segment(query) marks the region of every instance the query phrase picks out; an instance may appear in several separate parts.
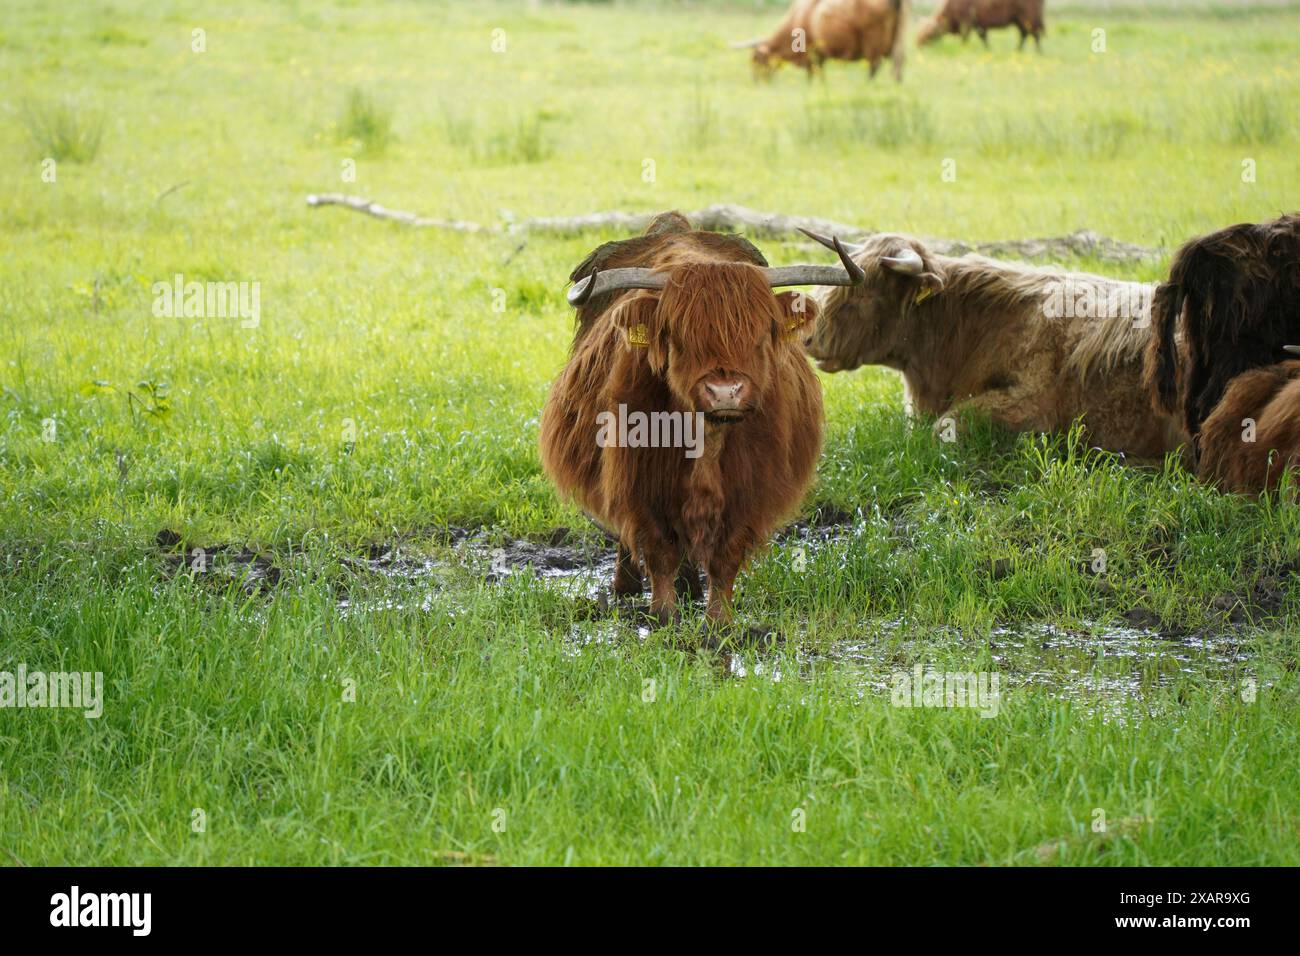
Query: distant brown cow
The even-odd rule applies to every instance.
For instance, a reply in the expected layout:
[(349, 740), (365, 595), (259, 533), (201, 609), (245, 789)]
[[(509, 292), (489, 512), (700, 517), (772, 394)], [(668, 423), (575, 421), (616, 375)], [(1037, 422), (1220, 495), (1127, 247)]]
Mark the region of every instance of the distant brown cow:
[(1041, 49), (1040, 36), (1046, 32), (1043, 17), (1044, 0), (945, 0), (934, 15), (923, 22), (917, 36), (917, 45), (925, 45), (947, 34), (958, 34), (967, 42), (972, 29), (988, 47), (987, 30), (1015, 25), (1020, 32), (1019, 48), (1023, 49), (1027, 38), (1032, 36), (1037, 48)]
[(868, 61), (873, 78), (885, 57), (892, 59), (895, 79), (901, 79), (905, 50), (906, 0), (796, 0), (781, 23), (769, 37), (737, 45), (753, 48), (752, 61), (756, 75), (769, 76), (781, 62), (788, 62), (807, 70), (810, 77), (828, 59)]
[(821, 314), (804, 343), (823, 371), (844, 371), (869, 363), (902, 371), (907, 409), (945, 418), (973, 411), (1017, 431), (1061, 431), (1082, 416), (1088, 440), (1103, 448), (1141, 458), (1157, 458), (1179, 447), (1184, 438), (1170, 416), (1153, 413), (1142, 382), (1143, 351), (1149, 336), (1149, 287), (1088, 274), (1053, 271), (972, 256), (957, 258), (933, 254), (915, 237), (880, 234), (849, 252), (865, 272), (865, 282), (856, 288), (831, 290), (821, 300)]
[(707, 613), (712, 620), (728, 620), (735, 577), (748, 557), (797, 506), (810, 483), (820, 449), (823, 417), (820, 387), (799, 346), (803, 327), (816, 316), (816, 304), (801, 294), (771, 291), (778, 286), (852, 283), (862, 276), (844, 253), (841, 266), (769, 267), (758, 249), (739, 237), (696, 231), (678, 212), (659, 215), (645, 235), (599, 247), (573, 272), (569, 301), (578, 307), (578, 328), (569, 361), (553, 387), (541, 418), (540, 445), (543, 467), (558, 487), (620, 541), (613, 590), (621, 596), (641, 591), (643, 567), (652, 581), (651, 611), (664, 622), (674, 617), (679, 572), (686, 560), (685, 588), (700, 590), (694, 566), (705, 569), (709, 581)]
[(784, 61), (807, 70), (810, 78), (816, 66), (811, 51), (809, 40), (811, 28), (811, 13), (821, 0), (795, 0), (777, 28), (766, 38), (761, 38), (732, 45), (738, 48), (749, 48), (753, 51), (751, 55), (752, 67), (756, 76), (767, 77)]
[(813, 8), (811, 19), (813, 47), (819, 64), (828, 58), (848, 61), (865, 60), (869, 63), (871, 77), (875, 76), (882, 61), (887, 57), (892, 60), (894, 78), (901, 81), (905, 52), (905, 28), (908, 4), (901, 0), (823, 0)]
[(1194, 439), (1197, 475), (1228, 490), (1256, 493), (1275, 486), (1284, 470), (1300, 461), (1300, 362), (1284, 361), (1300, 341), (1300, 215), (1291, 214), (1263, 223), (1238, 224), (1189, 241), (1175, 254), (1168, 279), (1157, 288), (1153, 305), (1153, 333), (1146, 359), (1146, 379), (1151, 399), (1156, 410), (1175, 416)]

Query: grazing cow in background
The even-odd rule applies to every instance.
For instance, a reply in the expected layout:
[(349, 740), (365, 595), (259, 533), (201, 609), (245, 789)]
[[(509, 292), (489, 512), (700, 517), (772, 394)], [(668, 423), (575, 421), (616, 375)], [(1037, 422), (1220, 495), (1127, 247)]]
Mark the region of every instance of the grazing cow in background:
[(868, 62), (871, 77), (875, 76), (882, 61), (887, 57), (892, 60), (894, 78), (901, 81), (905, 54), (905, 28), (908, 5), (904, 0), (823, 0), (812, 10), (812, 41), (818, 64), (827, 59), (851, 61), (864, 60)]
[[(917, 238), (882, 233), (849, 251), (866, 275), (858, 287), (830, 290), (821, 300), (821, 314), (804, 343), (823, 371), (837, 372), (875, 363), (903, 372), (906, 408), (935, 416), (959, 416), (970, 409), (1017, 431), (1062, 431), (1082, 416), (1088, 441), (1102, 448), (1140, 458), (1158, 458), (1178, 448), (1185, 438), (1172, 418), (1153, 413), (1142, 382), (1143, 354), (1150, 333), (1149, 286), (1091, 275), (1033, 268), (972, 255), (958, 258), (932, 254)], [(808, 233), (824, 245), (826, 238)]]
[(816, 316), (815, 302), (800, 293), (771, 291), (779, 286), (853, 283), (863, 276), (844, 252), (839, 266), (768, 267), (760, 252), (740, 237), (697, 231), (679, 213), (664, 213), (641, 236), (600, 246), (573, 272), (569, 301), (578, 307), (578, 326), (570, 358), (552, 389), (541, 418), (540, 447), (543, 466), (557, 487), (620, 541), (613, 588), (618, 596), (641, 592), (643, 567), (652, 586), (651, 611), (664, 623), (672, 619), (685, 560), (686, 589), (698, 592), (697, 566), (708, 576), (707, 615), (716, 622), (729, 620), (734, 580), (747, 558), (798, 505), (810, 483), (820, 449), (823, 417), (820, 387), (799, 346), (804, 326)]
[(1175, 416), (1194, 440), (1198, 476), (1231, 490), (1257, 492), (1275, 485), (1284, 466), (1300, 455), (1300, 388), (1293, 384), (1300, 362), (1284, 361), (1300, 341), (1300, 215), (1292, 214), (1260, 224), (1239, 224), (1189, 241), (1175, 254), (1168, 279), (1158, 287), (1153, 304), (1153, 333), (1146, 358), (1146, 382), (1155, 410)]
[(1043, 14), (1043, 0), (944, 0), (939, 9), (921, 25), (917, 37), (917, 45), (925, 45), (947, 34), (958, 34), (966, 43), (972, 30), (978, 34), (987, 48), (987, 30), (1015, 25), (1020, 32), (1020, 49), (1024, 48), (1027, 38), (1032, 36), (1037, 48), (1041, 50), (1041, 35), (1045, 33)]
[(867, 60), (873, 78), (885, 57), (892, 59), (895, 78), (900, 80), (905, 54), (906, 0), (796, 0), (777, 29), (767, 38), (736, 45), (753, 48), (752, 61), (756, 75), (769, 76), (780, 62), (789, 62), (807, 70), (810, 77), (828, 59), (851, 61)]
[(810, 79), (817, 65), (813, 58), (811, 50), (811, 13), (822, 0), (795, 0), (779, 25), (769, 37), (733, 44), (733, 48), (752, 48), (751, 63), (756, 77), (768, 78), (784, 61), (807, 70)]

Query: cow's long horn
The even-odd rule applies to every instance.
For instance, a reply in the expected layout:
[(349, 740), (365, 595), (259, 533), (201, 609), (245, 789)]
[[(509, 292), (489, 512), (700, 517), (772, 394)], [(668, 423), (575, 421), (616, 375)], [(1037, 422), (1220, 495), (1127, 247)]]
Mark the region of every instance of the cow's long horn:
[[(856, 286), (864, 281), (865, 273), (850, 257), (838, 239), (832, 239), (833, 246), (840, 255), (842, 266), (800, 265), (764, 269), (770, 287), (805, 285)], [(597, 295), (609, 292), (630, 289), (663, 290), (667, 283), (667, 275), (649, 269), (629, 267), (594, 273), (573, 285), (566, 296), (569, 304), (575, 308), (584, 305)]]
[[(799, 231), (820, 244), (827, 248), (838, 252), (837, 245), (838, 239), (835, 237), (828, 236), (806, 229), (799, 227)], [(850, 255), (855, 255), (864, 247), (861, 245), (849, 244), (844, 246)]]
[(1300, 345), (1286, 345), (1282, 348), (1289, 353), (1295, 355), (1300, 356)]
[(924, 263), (921, 256), (914, 249), (906, 249), (899, 256), (882, 257), (881, 262), (886, 267), (901, 274), (913, 276), (920, 275), (924, 270)]
[(764, 38), (758, 38), (746, 41), (732, 42), (729, 46), (734, 49), (750, 49), (756, 47), (761, 43), (762, 43)]
[(844, 267), (813, 265), (798, 265), (766, 269), (769, 285), (774, 288), (787, 286), (808, 285), (839, 286), (856, 286), (862, 284), (865, 274), (853, 263), (852, 268)]
[(571, 306), (578, 307), (587, 303), (593, 296), (612, 291), (631, 289), (647, 289), (662, 290), (666, 284), (666, 276), (649, 269), (630, 267), (613, 269), (602, 272), (596, 272), (577, 283), (568, 291), (567, 298)]
[(810, 265), (799, 265), (766, 269), (769, 285), (773, 287), (799, 285), (860, 286), (865, 281), (865, 272), (852, 258), (837, 237), (830, 237), (829, 247), (835, 250), (841, 261), (841, 267)]

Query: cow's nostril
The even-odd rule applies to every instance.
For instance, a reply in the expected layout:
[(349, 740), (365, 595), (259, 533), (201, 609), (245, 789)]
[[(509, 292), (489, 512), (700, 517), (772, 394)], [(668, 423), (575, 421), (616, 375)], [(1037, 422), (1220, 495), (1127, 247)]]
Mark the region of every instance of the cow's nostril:
[(745, 382), (706, 383), (705, 388), (711, 402), (717, 405), (733, 405), (739, 401), (745, 389)]

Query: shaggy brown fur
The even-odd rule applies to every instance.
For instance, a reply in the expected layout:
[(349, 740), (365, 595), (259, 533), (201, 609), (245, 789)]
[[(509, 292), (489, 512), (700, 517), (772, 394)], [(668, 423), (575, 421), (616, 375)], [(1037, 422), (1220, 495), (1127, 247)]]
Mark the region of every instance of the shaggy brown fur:
[[(576, 283), (596, 272), (645, 265), (659, 249), (675, 244), (664, 237), (692, 232), (692, 226), (685, 216), (675, 211), (659, 215), (651, 223), (643, 235), (604, 243), (588, 255), (571, 273), (569, 281)], [(728, 261), (743, 261), (765, 268), (769, 264), (760, 251), (744, 237), (727, 233), (695, 232), (688, 245)], [(597, 294), (578, 309), (575, 348), (595, 319), (602, 315), (620, 292)]]
[(946, 34), (958, 34), (965, 43), (973, 29), (988, 47), (987, 31), (1014, 25), (1020, 32), (1020, 49), (1024, 48), (1027, 38), (1032, 36), (1037, 48), (1041, 49), (1041, 36), (1046, 33), (1043, 17), (1044, 0), (946, 0), (935, 14), (922, 24), (917, 37), (917, 45), (924, 45)]
[(1300, 466), (1300, 361), (1290, 361), (1244, 372), (1232, 379), (1220, 401), (1204, 421), (1199, 436), (1200, 454), (1197, 469), (1198, 476), (1228, 491), (1252, 494), (1276, 488), (1284, 471)]
[[(797, 345), (804, 325), (816, 316), (815, 302), (792, 292), (773, 293), (761, 268), (762, 256), (745, 240), (692, 230), (679, 213), (660, 215), (643, 237), (596, 250), (573, 275), (579, 279), (595, 268), (633, 265), (668, 273), (664, 291), (630, 290), (613, 293), (583, 309), (570, 359), (552, 389), (542, 416), (540, 445), (543, 467), (559, 488), (620, 541), (620, 557), (614, 583), (616, 594), (641, 590), (640, 567), (648, 571), (652, 589), (651, 611), (666, 621), (675, 614), (675, 580), (684, 560), (708, 572), (708, 615), (714, 619), (728, 619), (735, 577), (748, 557), (798, 505), (811, 481), (820, 449), (823, 417), (819, 383)], [(725, 381), (744, 379), (749, 400), (739, 420), (705, 422), (703, 453), (693, 460), (680, 448), (601, 447), (597, 440), (599, 415), (625, 405), (629, 412), (707, 412), (703, 389), (720, 374)], [(634, 347), (628, 333), (639, 328), (645, 347)]]
[[(1189, 241), (1175, 255), (1168, 280), (1157, 289), (1152, 310), (1155, 333), (1149, 348), (1147, 381), (1157, 409), (1181, 416), (1188, 433), (1195, 436), (1235, 376), (1247, 369), (1270, 365), (1284, 357), (1283, 346), (1300, 343), (1300, 215), (1293, 214), (1260, 224), (1239, 224)], [(1186, 355), (1181, 357), (1173, 341), (1177, 331), (1186, 337)]]
[(885, 57), (892, 59), (895, 78), (900, 80), (905, 54), (906, 0), (796, 0), (781, 23), (769, 37), (754, 44), (752, 62), (756, 75), (769, 76), (780, 63), (788, 62), (807, 70), (810, 77), (828, 59), (852, 61), (867, 60), (873, 78)]
[[(879, 235), (854, 251), (853, 257), (868, 273), (864, 286), (830, 290), (822, 297), (822, 314), (805, 345), (824, 371), (848, 370), (864, 364), (883, 365), (903, 372), (908, 408), (931, 415), (950, 416), (974, 409), (1017, 431), (1063, 431), (1081, 416), (1092, 444), (1140, 458), (1156, 458), (1178, 448), (1184, 438), (1170, 417), (1153, 414), (1142, 385), (1142, 355), (1151, 330), (1140, 308), (1124, 311), (1109, 302), (1143, 305), (1143, 287), (1092, 275), (1050, 271), (973, 256), (954, 258), (930, 253), (918, 239), (900, 235)], [(898, 256), (910, 249), (922, 257), (922, 274), (904, 275), (883, 266), (881, 258)], [(1078, 309), (1079, 317), (1050, 317), (1047, 304), (1061, 305), (1052, 292), (1066, 291), (1077, 305), (1093, 299), (1094, 307)]]
[(1300, 453), (1300, 386), (1294, 383), (1300, 363), (1282, 361), (1285, 346), (1300, 344), (1300, 214), (1259, 224), (1238, 224), (1186, 243), (1172, 260), (1169, 279), (1158, 287), (1153, 304), (1154, 333), (1146, 354), (1145, 383), (1155, 409), (1176, 416), (1194, 440), (1197, 475), (1228, 490), (1255, 493), (1274, 487), (1282, 470), (1295, 464)]

